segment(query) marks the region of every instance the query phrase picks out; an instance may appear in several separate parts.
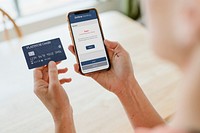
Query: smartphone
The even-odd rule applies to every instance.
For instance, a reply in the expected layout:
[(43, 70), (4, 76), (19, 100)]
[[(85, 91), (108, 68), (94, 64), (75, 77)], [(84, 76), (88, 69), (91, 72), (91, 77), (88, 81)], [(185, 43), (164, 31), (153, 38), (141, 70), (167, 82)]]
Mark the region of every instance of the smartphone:
[(78, 11), (70, 12), (67, 17), (68, 21), (70, 34), (73, 42), (77, 58), (78, 63), (82, 74), (85, 74), (98, 71), (106, 70), (110, 69), (110, 62), (108, 56), (108, 55), (104, 42), (104, 38), (98, 13), (96, 9), (93, 8), (91, 9), (82, 10)]

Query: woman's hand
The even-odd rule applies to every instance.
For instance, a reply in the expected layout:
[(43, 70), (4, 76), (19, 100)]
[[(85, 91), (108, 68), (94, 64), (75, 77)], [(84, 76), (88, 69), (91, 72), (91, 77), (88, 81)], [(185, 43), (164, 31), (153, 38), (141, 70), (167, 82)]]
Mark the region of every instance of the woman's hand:
[[(105, 43), (110, 61), (111, 65), (111, 69), (107, 71), (101, 71), (88, 74), (86, 76), (92, 77), (95, 80), (101, 85), (108, 90), (116, 94), (121, 102), (127, 114), (133, 128), (142, 126), (143, 127), (152, 127), (165, 123), (155, 110), (143, 92), (141, 88), (135, 79), (131, 61), (130, 57), (126, 50), (118, 43), (117, 42), (105, 41)], [(78, 64), (74, 64), (74, 68), (76, 72), (80, 73)], [(73, 45), (69, 45), (69, 50), (74, 54), (75, 54)]]
[[(132, 65), (128, 52), (117, 42), (113, 42), (106, 40), (105, 43), (108, 53), (109, 59), (110, 57), (111, 69), (107, 71), (101, 71), (88, 74), (85, 75), (91, 77), (95, 80), (101, 85), (108, 90), (118, 95), (119, 94), (123, 92), (123, 89), (128, 88), (129, 84), (129, 83), (136, 82), (134, 76), (133, 72)], [(79, 73), (80, 73), (79, 66), (80, 65), (76, 64), (74, 66), (75, 71)], [(70, 44), (69, 49), (73, 54), (75, 54), (74, 47), (73, 45), (71, 45)]]
[(72, 109), (70, 105), (68, 97), (64, 89), (61, 85), (65, 83), (69, 83), (71, 80), (71, 78), (64, 78), (59, 80), (58, 78), (58, 74), (65, 73), (66, 73), (68, 69), (67, 68), (61, 69), (58, 70), (55, 62), (51, 61), (48, 65), (47, 67), (41, 67), (34, 70), (34, 91), (37, 96), (47, 108), (52, 115), (55, 123), (56, 133), (74, 133), (75, 131), (73, 120)]

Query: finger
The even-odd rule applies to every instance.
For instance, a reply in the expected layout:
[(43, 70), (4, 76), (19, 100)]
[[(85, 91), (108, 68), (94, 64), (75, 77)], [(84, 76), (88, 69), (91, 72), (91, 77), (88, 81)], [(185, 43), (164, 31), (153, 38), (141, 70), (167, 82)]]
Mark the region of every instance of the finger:
[(93, 78), (96, 73), (99, 73), (97, 72), (92, 72), (90, 73), (84, 74), (84, 76)]
[(35, 69), (36, 70), (42, 70), (46, 67), (44, 66), (42, 66)]
[(60, 84), (68, 83), (72, 81), (72, 79), (70, 78), (65, 78), (60, 80), (59, 79)]
[[(41, 69), (42, 67), (44, 73), (44, 71), (47, 72), (48, 72), (48, 65), (46, 65), (37, 69)], [(59, 65), (61, 62), (60, 60), (59, 62), (54, 62), (57, 64), (55, 65)]]
[(104, 42), (107, 47), (114, 50), (116, 48), (118, 48), (116, 47), (120, 44), (118, 42), (114, 42), (107, 40), (104, 41)]
[[(44, 67), (43, 72), (43, 81), (44, 79), (47, 83), (49, 80), (48, 67)], [(60, 69), (58, 70), (58, 74), (66, 73), (68, 70), (67, 68), (63, 68), (65, 69)], [(58, 64), (62, 62), (60, 62), (55, 63)]]
[(107, 52), (110, 60), (112, 60), (112, 58), (114, 54), (114, 50), (111, 49), (107, 47)]
[(60, 64), (62, 62), (60, 61), (55, 63), (57, 64), (56, 65)]
[(80, 74), (82, 74), (80, 72), (79, 65), (78, 64), (74, 64), (74, 71)]
[(49, 83), (53, 85), (55, 85), (59, 83), (58, 76), (58, 72), (56, 64), (54, 61), (50, 61), (48, 65), (49, 77)]
[(47, 82), (49, 80), (48, 67), (46, 66), (44, 66), (42, 70), (43, 77), (41, 78)]
[(115, 54), (120, 52), (124, 51), (124, 50), (118, 42), (112, 42), (108, 40), (105, 40), (105, 43), (107, 50), (110, 60), (112, 59)]
[(40, 69), (35, 69), (33, 73), (34, 77), (34, 81), (35, 81), (39, 80), (43, 78), (42, 70)]
[(74, 47), (75, 46), (71, 45), (67, 48), (69, 49), (71, 53), (75, 55), (75, 52)]
[(109, 48), (115, 52), (117, 52), (117, 53), (122, 51), (126, 51), (125, 50), (118, 42), (114, 42), (107, 40), (105, 40), (106, 47)]
[(60, 69), (58, 70), (58, 74), (66, 73), (68, 70), (68, 68), (63, 68), (65, 69)]

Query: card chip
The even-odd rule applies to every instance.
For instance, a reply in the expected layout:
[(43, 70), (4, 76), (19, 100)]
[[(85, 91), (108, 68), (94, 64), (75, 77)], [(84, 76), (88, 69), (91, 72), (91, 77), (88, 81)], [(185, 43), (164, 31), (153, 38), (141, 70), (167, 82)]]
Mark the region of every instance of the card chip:
[(35, 52), (33, 51), (27, 53), (29, 54), (27, 55), (31, 56), (35, 56)]

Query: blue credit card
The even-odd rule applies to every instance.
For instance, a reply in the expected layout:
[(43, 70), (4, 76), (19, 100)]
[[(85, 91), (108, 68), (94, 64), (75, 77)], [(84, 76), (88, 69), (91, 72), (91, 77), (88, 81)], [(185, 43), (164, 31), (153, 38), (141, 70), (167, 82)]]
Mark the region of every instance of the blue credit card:
[(22, 47), (23, 52), (29, 69), (31, 69), (47, 65), (50, 61), (54, 61), (56, 62), (61, 61), (66, 59), (66, 56), (63, 47), (59, 38), (54, 39), (50, 40), (49, 40), (33, 44), (32, 44), (25, 46)]

